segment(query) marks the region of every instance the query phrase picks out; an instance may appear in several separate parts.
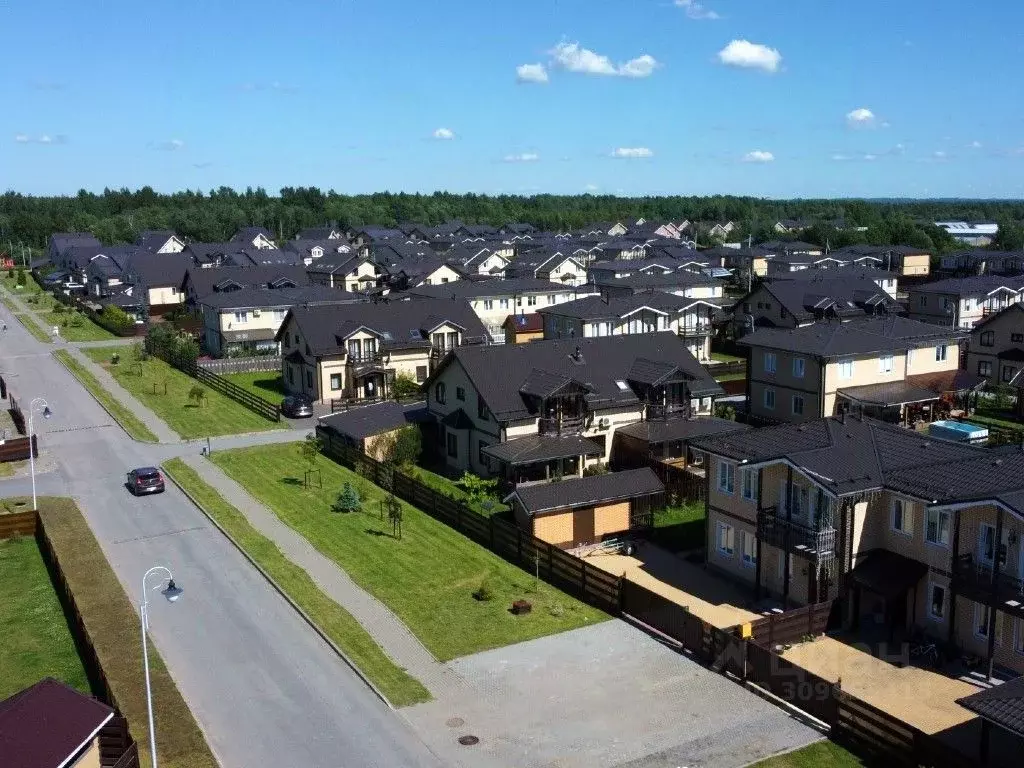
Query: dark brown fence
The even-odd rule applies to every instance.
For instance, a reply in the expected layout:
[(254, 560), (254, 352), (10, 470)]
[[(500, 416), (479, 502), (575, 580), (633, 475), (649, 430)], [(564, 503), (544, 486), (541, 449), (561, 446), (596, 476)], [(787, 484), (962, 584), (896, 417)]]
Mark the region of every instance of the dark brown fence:
[(27, 511), (8, 514), (0, 514), (0, 540), (6, 539), (15, 536), (29, 535), (30, 536), (35, 534), (38, 524), (38, 515), (36, 511), (29, 510)]
[(686, 501), (704, 501), (706, 497), (706, 478), (689, 471), (685, 467), (667, 463), (659, 460), (650, 460), (649, 465), (665, 486), (668, 493), (673, 496), (677, 496)]
[(108, 724), (101, 729), (98, 735), (98, 740), (100, 763), (101, 768), (138, 768), (139, 764), (138, 746), (131, 737), (126, 719), (116, 715)]
[(484, 517), (470, 507), (431, 488), (418, 480), (377, 461), (352, 447), (344, 445), (340, 439), (327, 430), (317, 426), (317, 433), (323, 441), (323, 452), (330, 458), (358, 472), (372, 482), (485, 547), (501, 557), (586, 602), (613, 614), (619, 613), (622, 580), (525, 532), (519, 527), (496, 516)]
[(813, 637), (823, 634), (826, 630), (832, 606), (832, 600), (767, 616), (751, 623), (751, 640), (770, 649), (778, 644), (793, 644), (809, 636)]
[(18, 400), (11, 394), (9, 397), (9, 412), (17, 430), (21, 435), (25, 435), (27, 431), (26, 426), (26, 419)]
[(38, 435), (32, 435), (31, 440), (27, 437), (24, 437), (6, 440), (3, 444), (0, 444), (0, 463), (7, 462), (25, 460), (30, 459), (29, 449), (30, 443), (32, 448), (32, 454), (38, 459)]

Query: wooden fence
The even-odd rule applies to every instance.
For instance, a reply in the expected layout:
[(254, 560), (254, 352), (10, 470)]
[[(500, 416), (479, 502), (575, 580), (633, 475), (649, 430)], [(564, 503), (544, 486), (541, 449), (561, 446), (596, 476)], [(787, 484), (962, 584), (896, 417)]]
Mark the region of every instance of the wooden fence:
[(766, 616), (751, 623), (752, 640), (763, 646), (771, 648), (779, 644), (783, 645), (796, 643), (809, 636), (817, 636), (823, 634), (826, 630), (832, 606), (832, 600)]
[(523, 531), (520, 527), (497, 516), (484, 517), (470, 507), (435, 490), (416, 479), (383, 464), (347, 445), (329, 431), (317, 426), (317, 433), (323, 441), (323, 452), (330, 458), (358, 472), (372, 482), (485, 547), (501, 557), (586, 602), (613, 614), (619, 613), (621, 597), (621, 579)]
[(0, 463), (7, 462), (26, 460), (30, 458), (29, 447), (31, 443), (32, 455), (37, 459), (39, 455), (38, 450), (38, 435), (32, 435), (31, 440), (27, 437), (23, 437), (7, 440), (2, 444), (0, 444)]
[(689, 471), (683, 466), (668, 463), (653, 458), (648, 464), (665, 486), (668, 493), (689, 502), (703, 502), (706, 497), (706, 478)]
[(27, 431), (26, 426), (26, 419), (19, 402), (12, 394), (9, 394), (9, 412), (17, 430), (21, 435), (25, 435)]
[(280, 373), (282, 369), (282, 360), (280, 356), (274, 355), (266, 355), (243, 358), (211, 359), (201, 359), (196, 362), (199, 367), (218, 375), (241, 373), (268, 372)]
[(745, 359), (737, 362), (706, 364), (703, 366), (706, 372), (713, 377), (733, 374), (746, 374), (746, 367), (747, 365)]
[(0, 514), (0, 540), (18, 536), (26, 535), (30, 536), (35, 535), (38, 524), (38, 515), (36, 511), (28, 510), (21, 512), (6, 514)]

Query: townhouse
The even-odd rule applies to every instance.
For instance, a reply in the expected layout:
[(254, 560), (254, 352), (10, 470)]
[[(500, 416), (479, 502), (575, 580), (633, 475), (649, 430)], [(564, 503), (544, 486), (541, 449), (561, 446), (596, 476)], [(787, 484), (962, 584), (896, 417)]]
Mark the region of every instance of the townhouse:
[(822, 272), (818, 271), (781, 276), (760, 283), (733, 306), (733, 333), (738, 339), (762, 327), (785, 328), (798, 328), (825, 319), (845, 321), (871, 315), (896, 312), (900, 308), (887, 288), (890, 279), (887, 273), (875, 270), (854, 273), (843, 269), (841, 278), (830, 271)]
[(889, 246), (851, 245), (832, 251), (831, 255), (856, 264), (870, 260), (879, 268), (896, 274), (902, 277), (925, 278), (931, 273), (931, 254), (925, 250), (908, 246)]
[(684, 341), (671, 332), (632, 336), (612, 336), (476, 347), (458, 347), (447, 355), (425, 384), (428, 409), (437, 425), (427, 442), (452, 472), (470, 471), (481, 476), (497, 476), (511, 483), (582, 474), (585, 467), (608, 462), (617, 428), (647, 419), (665, 421), (712, 413), (714, 398), (723, 391), (686, 348)]
[(596, 295), (596, 291), (590, 286), (561, 286), (549, 281), (526, 278), (521, 279), (460, 281), (444, 285), (425, 286), (410, 288), (406, 295), (414, 300), (420, 298), (442, 298), (457, 301), (467, 301), (486, 328), (491, 341), (501, 344), (504, 340), (504, 324), (509, 315), (529, 315), (541, 308), (568, 302), (582, 296)]
[(1024, 673), (1024, 455), (1018, 447), (1002, 452), (934, 439), (871, 419), (840, 416), (707, 438), (694, 444), (708, 456), (706, 561), (708, 566), (751, 588), (756, 598), (772, 596), (792, 605), (837, 598), (847, 626), (878, 621), (905, 637), (914, 626), (987, 662), (990, 675), (994, 664)]
[(706, 299), (719, 304), (725, 301), (725, 281), (703, 274), (683, 269), (679, 269), (669, 272), (654, 270), (647, 272), (636, 272), (617, 277), (595, 276), (594, 287), (603, 294), (611, 296), (658, 291), (694, 299)]
[(351, 293), (366, 293), (378, 287), (384, 277), (384, 272), (379, 266), (368, 258), (355, 255), (338, 253), (321, 258), (306, 268), (311, 283), (337, 289)]
[(335, 225), (329, 225), (331, 226), (306, 228), (299, 230), (295, 237), (296, 240), (348, 240), (343, 230)]
[(302, 260), (299, 254), (294, 251), (267, 247), (259, 237), (254, 236), (254, 240), (262, 244), (254, 245), (248, 241), (238, 241), (223, 243), (191, 243), (187, 245), (184, 252), (188, 254), (196, 266), (208, 268), (227, 266), (255, 266), (285, 264), (301, 264)]
[(268, 229), (258, 226), (251, 226), (239, 229), (232, 237), (230, 241), (234, 243), (240, 243), (259, 250), (276, 250), (277, 246), (272, 234)]
[(577, 254), (566, 248), (532, 250), (518, 257), (510, 263), (504, 273), (506, 277), (546, 280), (555, 283), (572, 286), (581, 285), (587, 281), (588, 271), (584, 254)]
[(801, 251), (769, 251), (774, 254), (768, 262), (767, 268), (769, 274), (798, 272), (803, 270), (816, 269), (824, 269), (847, 266), (850, 262), (833, 254), (823, 254), (819, 252), (812, 254)]
[[(1024, 386), (1024, 379), (1020, 375), (1024, 367), (1024, 303), (1015, 303), (981, 321), (971, 330), (967, 347), (967, 370), (976, 374), (992, 386)], [(1018, 403), (1019, 408), (1024, 408), (1024, 403)]]
[(734, 273), (748, 272), (748, 279), (752, 276), (762, 277), (768, 274), (768, 263), (770, 258), (775, 255), (771, 252), (763, 250), (756, 246), (751, 248), (743, 247), (735, 248), (723, 246), (717, 246), (696, 252), (697, 256), (708, 261), (711, 265), (727, 269)]
[(136, 297), (144, 300), (143, 308), (144, 316), (150, 318), (160, 316), (177, 308), (184, 303), (185, 295), (182, 289), (183, 280), (191, 265), (191, 261), (188, 256), (180, 251), (161, 252), (139, 251), (130, 257), (123, 269), (123, 280), (126, 285), (132, 286), (142, 295)]
[(137, 236), (135, 244), (147, 251), (160, 254), (168, 254), (179, 253), (184, 250), (186, 244), (184, 239), (171, 230), (144, 230)]
[(285, 317), (275, 337), (281, 348), (283, 381), (288, 392), (309, 395), (313, 400), (325, 402), (335, 399), (370, 401), (392, 397), (396, 376), (407, 376), (419, 383), (425, 382), (430, 372), (447, 352), (466, 344), (486, 342), (486, 331), (466, 302), (440, 299), (422, 299), (400, 303), (388, 301), (296, 306)]
[(296, 288), (311, 285), (310, 278), (301, 266), (293, 265), (265, 265), (260, 266), (220, 267), (215, 268), (189, 267), (181, 282), (181, 292), (185, 299), (185, 303), (191, 307), (196, 307), (200, 299), (214, 293), (230, 292), (250, 288), (274, 289), (279, 288)]
[(615, 296), (592, 296), (536, 310), (543, 318), (544, 339), (569, 339), (634, 334), (643, 334), (667, 331), (674, 333), (684, 340), (689, 351), (699, 361), (710, 361), (710, 344), (713, 331), (712, 320), (719, 307), (710, 301), (698, 299), (690, 299), (662, 292), (653, 292)]
[(945, 255), (941, 258), (940, 265), (943, 272), (955, 273), (967, 275), (1018, 275), (1024, 271), (1024, 251), (1000, 251), (985, 249), (968, 250)]
[(1024, 277), (1006, 277), (995, 275), (973, 276), (975, 277), (950, 278), (913, 286), (908, 289), (908, 311), (909, 317), (927, 322), (968, 330), (992, 314), (996, 314), (1010, 305), (1024, 299)]
[(922, 418), (932, 419), (940, 400), (952, 408), (955, 398), (975, 391), (982, 383), (979, 377), (959, 369), (959, 342), (967, 335), (963, 332), (895, 316), (875, 316), (845, 322), (825, 321), (791, 329), (761, 328), (738, 341), (747, 348), (747, 407), (750, 415), (765, 422), (804, 422), (848, 410), (867, 413), (898, 424)]

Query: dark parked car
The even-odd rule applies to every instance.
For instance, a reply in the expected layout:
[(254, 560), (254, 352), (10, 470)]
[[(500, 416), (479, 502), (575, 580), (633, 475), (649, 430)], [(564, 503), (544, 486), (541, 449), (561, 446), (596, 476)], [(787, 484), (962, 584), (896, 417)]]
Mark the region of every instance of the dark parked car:
[(127, 483), (130, 491), (135, 495), (141, 495), (153, 493), (162, 493), (165, 489), (165, 485), (163, 477), (159, 470), (153, 467), (142, 467), (131, 470), (128, 474), (128, 479)]
[(303, 418), (314, 416), (312, 401), (308, 396), (303, 395), (287, 396), (282, 400), (280, 408), (283, 415), (290, 418)]

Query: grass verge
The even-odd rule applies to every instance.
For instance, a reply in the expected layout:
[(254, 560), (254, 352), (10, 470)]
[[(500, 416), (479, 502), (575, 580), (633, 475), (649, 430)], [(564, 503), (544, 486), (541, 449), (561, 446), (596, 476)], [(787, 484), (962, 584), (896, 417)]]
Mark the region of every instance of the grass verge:
[(413, 466), (402, 470), (432, 489), (450, 498), (464, 503), (478, 513), (486, 517), (496, 514), (508, 513), (509, 507), (501, 502), (496, 496), (488, 500), (478, 501), (471, 501), (468, 493), (461, 488), (455, 481), (419, 466)]
[[(324, 458), (318, 462), (324, 488), (303, 488), (302, 480), (303, 464), (295, 445), (275, 445), (216, 452), (212, 460), (356, 581), (395, 612), (437, 659), (444, 660), (592, 624), (607, 618), (604, 613), (573, 598), (513, 566), (415, 507), (403, 503), (402, 538), (393, 537), (390, 521), (381, 518), (380, 505), (387, 493), (348, 469)], [(330, 508), (346, 481), (361, 492), (362, 512), (336, 513)], [(515, 616), (509, 610), (514, 599), (527, 599), (534, 605), (530, 614)], [(484, 585), (491, 599), (477, 601), (472, 594)]]
[(396, 665), (381, 649), (352, 615), (322, 592), (303, 569), (286, 558), (273, 542), (258, 532), (235, 507), (230, 504), (192, 469), (177, 457), (163, 464), (164, 470), (201, 505), (202, 510), (218, 523), (228, 534), (305, 612), (384, 694), (394, 706), (404, 706), (430, 700), (430, 694), (419, 682)]
[(859, 768), (870, 765), (835, 743), (827, 740), (812, 744), (801, 749), (756, 763), (752, 768)]
[(50, 311), (43, 316), (49, 327), (58, 326), (61, 338), (66, 341), (73, 342), (100, 341), (112, 340), (118, 337), (94, 322), (84, 313), (73, 311), (64, 311), (60, 312)]
[(280, 373), (270, 372), (250, 372), (248, 373), (223, 374), (223, 377), (231, 382), (257, 396), (276, 403), (285, 396), (283, 378)]
[[(82, 350), (93, 360), (102, 366), (130, 393), (184, 439), (261, 431), (288, 426), (282, 422), (271, 422), (231, 399), (207, 387), (161, 360), (154, 358), (141, 362), (130, 361), (122, 347), (95, 347)], [(189, 393), (197, 385), (206, 393), (201, 405), (190, 399)], [(121, 354), (121, 363), (112, 366), (110, 360), (113, 353)]]
[(678, 552), (697, 549), (705, 545), (706, 522), (704, 505), (701, 501), (667, 508), (654, 514), (654, 528), (650, 532), (648, 538), (653, 542), (671, 551)]
[(5, 596), (0, 603), (0, 675), (0, 701), (45, 677), (53, 677), (85, 693), (92, 693), (85, 669), (77, 653), (72, 635), (35, 538), (28, 536), (0, 540), (0, 583), (4, 584)]
[(158, 443), (158, 439), (147, 426), (110, 394), (91, 373), (66, 350), (57, 350), (52, 353), (111, 415), (133, 439), (144, 442)]
[[(40, 516), (119, 708), (126, 717), (142, 754), (142, 765), (149, 764), (146, 700), (142, 653), (139, 640), (139, 619), (80, 511), (71, 499), (43, 497), (38, 500)], [(198, 726), (168, 672), (158, 652), (151, 646), (149, 652), (151, 681), (154, 700), (159, 703), (156, 733), (160, 764), (169, 768), (217, 768), (217, 764)]]
[(18, 310), (15, 306), (8, 298), (4, 297), (4, 304), (12, 313), (29, 333), (40, 342), (47, 343), (52, 343), (52, 339), (48, 330), (43, 328), (39, 323), (35, 314), (31, 312), (23, 312)]

